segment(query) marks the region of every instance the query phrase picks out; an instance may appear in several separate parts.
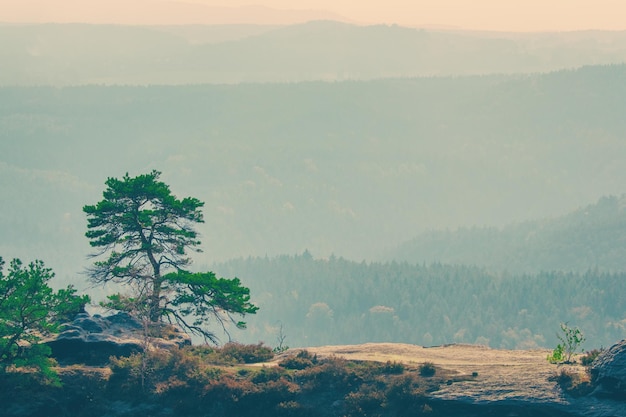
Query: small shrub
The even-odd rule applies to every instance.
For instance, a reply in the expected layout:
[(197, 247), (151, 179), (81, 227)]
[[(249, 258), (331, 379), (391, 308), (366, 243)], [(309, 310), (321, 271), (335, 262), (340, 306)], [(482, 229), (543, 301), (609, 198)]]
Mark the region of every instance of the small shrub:
[(276, 407), (277, 415), (281, 416), (285, 416), (302, 417), (309, 415), (317, 415), (316, 413), (299, 403), (293, 400), (291, 401), (284, 401), (279, 403)]
[(309, 352), (306, 350), (302, 350), (297, 353), (296, 357), (301, 358), (311, 359), (312, 363), (317, 363), (317, 354), (313, 355)]
[(577, 397), (589, 394), (594, 388), (589, 377), (588, 373), (582, 373), (569, 369), (561, 369), (559, 373), (554, 377), (552, 378), (564, 391), (573, 396)]
[(553, 351), (551, 355), (550, 353), (547, 357), (548, 362), (552, 363), (553, 364), (561, 363), (565, 361), (564, 354), (564, 349), (562, 345), (558, 344)]
[(562, 334), (556, 334), (561, 343), (558, 344), (551, 355), (548, 355), (547, 360), (551, 363), (571, 363), (571, 358), (585, 340), (584, 336), (580, 329), (576, 328), (570, 328), (567, 323), (561, 323), (560, 327)]
[(279, 354), (287, 351), (290, 347), (285, 344), (286, 337), (282, 323), (280, 325), (279, 332), (277, 336), (277, 345), (273, 350), (274, 353)]
[(561, 369), (560, 371), (555, 378), (556, 382), (562, 387), (570, 387), (573, 381), (573, 374), (565, 369)]
[(284, 376), (285, 371), (278, 367), (263, 367), (252, 375), (251, 380), (254, 384), (265, 383), (272, 381), (277, 381)]
[(274, 353), (272, 349), (261, 342), (257, 344), (244, 345), (237, 343), (228, 343), (221, 348), (222, 355), (233, 358), (239, 363), (256, 363), (269, 361), (274, 357)]
[(332, 357), (326, 358), (310, 367), (297, 373), (307, 389), (316, 390), (323, 387), (334, 386), (349, 390), (359, 385), (362, 380), (353, 370), (349, 369), (349, 362), (343, 358)]
[(298, 370), (302, 370), (308, 368), (312, 366), (318, 362), (316, 355), (312, 355), (306, 350), (300, 350), (295, 356), (291, 356), (284, 359), (278, 365), (286, 369)]
[(385, 394), (379, 390), (367, 385), (362, 385), (358, 391), (349, 393), (345, 398), (345, 404), (346, 416), (363, 416), (378, 415), (385, 401)]
[(594, 349), (590, 351), (588, 351), (582, 356), (581, 357), (581, 364), (588, 367), (592, 364), (595, 360), (603, 351), (602, 347), (601, 349)]
[(300, 358), (296, 356), (292, 356), (282, 360), (278, 365), (286, 369), (297, 370), (301, 370), (306, 369), (314, 365), (311, 360), (306, 358)]
[(388, 374), (401, 374), (403, 373), (405, 369), (405, 365), (401, 363), (397, 362), (393, 362), (387, 361), (384, 365), (382, 369), (383, 373)]
[(420, 382), (421, 380), (416, 373), (409, 373), (395, 377), (389, 381), (386, 391), (386, 404), (391, 405), (399, 411), (401, 415), (405, 415), (409, 410), (413, 410), (417, 408), (423, 403), (424, 399), (426, 386)]
[(276, 354), (280, 354), (285, 352), (289, 350), (289, 346), (278, 346), (273, 348), (273, 352)]
[(112, 357), (109, 362), (112, 373), (111, 380), (113, 385), (124, 391), (140, 388), (144, 392), (155, 392), (161, 394), (174, 389), (196, 389), (200, 388), (209, 382), (220, 378), (222, 372), (220, 369), (208, 366), (198, 355), (194, 355), (193, 351), (186, 349), (175, 349), (169, 350), (157, 349), (131, 355), (127, 357)]
[(419, 372), (421, 376), (426, 377), (431, 377), (435, 375), (436, 371), (435, 365), (431, 362), (424, 362), (419, 368)]

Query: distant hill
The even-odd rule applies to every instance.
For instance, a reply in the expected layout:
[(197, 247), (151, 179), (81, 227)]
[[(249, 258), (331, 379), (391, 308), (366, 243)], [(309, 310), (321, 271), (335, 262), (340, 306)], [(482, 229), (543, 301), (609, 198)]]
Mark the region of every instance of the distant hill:
[(595, 204), (582, 208), (567, 215), (536, 221), (531, 221), (509, 225), (502, 228), (488, 227), (461, 228), (454, 230), (424, 232), (413, 239), (403, 244), (389, 255), (389, 259), (428, 264), (434, 262), (480, 265), (492, 269), (519, 272), (530, 272), (558, 270), (565, 271), (585, 271), (591, 269), (598, 269), (608, 271), (626, 271), (626, 194), (619, 197), (604, 197)]
[(427, 30), (385, 25), (361, 26), (326, 20), (286, 26), (226, 25), (218, 26), (125, 26), (72, 24), (0, 25), (0, 85), (13, 85), (160, 84), (174, 85), (204, 83), (276, 82), (363, 80), (390, 77), (402, 77), (544, 72), (590, 65), (626, 63), (626, 32), (579, 32), (524, 34)]
[(242, 256), (268, 256), (309, 250), (317, 256), (338, 255), (357, 260), (378, 260), (391, 249), (425, 231), (481, 225), (500, 227), (515, 222), (558, 216), (606, 196), (625, 193), (626, 175), (626, 65), (590, 67), (547, 74), (426, 78), (339, 82), (182, 86), (12, 87), (0, 88), (0, 192), (5, 204), (0, 206), (0, 251), (5, 258), (18, 254), (25, 259), (42, 258), (62, 276), (72, 278), (87, 261), (83, 255), (89, 251), (81, 206), (99, 201), (106, 177), (162, 170), (164, 180), (178, 196), (193, 196), (205, 201), (205, 223), (200, 228), (205, 251), (195, 257), (204, 263)]

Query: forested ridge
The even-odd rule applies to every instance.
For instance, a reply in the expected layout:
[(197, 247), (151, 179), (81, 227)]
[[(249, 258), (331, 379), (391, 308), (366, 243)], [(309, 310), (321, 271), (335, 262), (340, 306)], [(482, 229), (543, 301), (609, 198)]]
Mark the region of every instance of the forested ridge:
[(626, 120), (621, 109), (626, 108), (626, 67), (614, 64), (546, 74), (396, 79), (324, 83), (158, 86), (0, 88), (0, 171), (4, 179), (0, 191), (11, 205), (2, 208), (0, 248), (7, 257), (44, 258), (62, 279), (72, 280), (80, 270), (89, 247), (84, 244), (81, 205), (95, 198), (103, 178), (128, 171), (132, 174), (158, 168), (173, 187), (206, 201), (205, 223), (199, 231), (205, 236), (206, 250), (198, 260), (206, 263), (242, 256), (271, 256), (308, 250), (320, 257), (333, 253), (351, 259), (379, 260), (393, 248), (427, 230), (487, 225), (492, 227), (566, 213), (606, 195), (621, 195), (626, 177)]
[[(80, 273), (85, 264), (84, 218), (80, 210), (85, 201), (96, 201), (103, 178), (128, 171), (132, 174), (158, 168), (172, 187), (205, 201), (205, 222), (199, 229), (207, 250), (195, 258), (196, 265), (213, 265), (222, 276), (237, 276), (248, 285), (261, 313), (249, 322), (250, 331), (233, 336), (254, 343), (261, 339), (271, 344), (282, 321), (290, 345), (382, 341), (401, 341), (426, 345), (454, 342), (486, 343), (494, 347), (553, 346), (559, 322), (568, 321), (586, 331), (589, 344), (606, 346), (623, 337), (623, 310), (618, 309), (623, 279), (619, 261), (623, 248), (621, 197), (608, 197), (587, 211), (596, 219), (587, 225), (584, 211), (554, 222), (519, 222), (561, 215), (605, 196), (622, 195), (625, 176), (626, 66), (615, 64), (546, 74), (398, 79), (324, 83), (125, 87), (0, 87), (0, 168), (3, 178), (1, 193), (12, 205), (2, 207), (0, 249), (6, 258), (44, 259), (63, 282), (84, 285)], [(394, 263), (389, 250), (427, 230), (439, 230), (452, 229), (429, 240)], [(280, 254), (301, 253), (307, 248), (318, 259)], [(460, 258), (445, 257), (447, 250)]]
[(400, 261), (433, 263), (431, 262), (457, 263), (483, 266), (492, 270), (518, 273), (554, 270), (583, 272), (590, 269), (597, 269), (603, 271), (626, 271), (626, 195), (602, 197), (598, 202), (562, 216), (512, 224), (501, 228), (491, 227), (460, 228), (455, 230), (435, 230), (426, 232), (403, 244), (389, 254), (388, 258)]
[(449, 264), (416, 265), (403, 262), (372, 263), (351, 261), (341, 258), (316, 259), (306, 252), (301, 255), (239, 259), (215, 265), (215, 269), (223, 274), (236, 274), (249, 285), (262, 312), (259, 316), (250, 319), (248, 331), (240, 336), (246, 340), (263, 340), (270, 343), (276, 338), (282, 324), (287, 344), (294, 346), (361, 343), (383, 341), (435, 345), (450, 343), (478, 343), (497, 348), (522, 349), (553, 346), (557, 341), (556, 334), (561, 321), (580, 327), (587, 337), (589, 347), (609, 346), (626, 336), (626, 300), (623, 296), (626, 290), (626, 272), (606, 273), (595, 270), (583, 272), (546, 272), (518, 275), (491, 272), (479, 267)]

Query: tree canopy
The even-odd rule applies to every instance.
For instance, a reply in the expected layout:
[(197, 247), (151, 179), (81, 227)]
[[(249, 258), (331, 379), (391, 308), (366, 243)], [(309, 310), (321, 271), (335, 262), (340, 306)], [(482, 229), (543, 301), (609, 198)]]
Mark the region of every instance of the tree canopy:
[(241, 328), (244, 322), (236, 322), (230, 314), (254, 314), (257, 309), (250, 301), (249, 290), (242, 286), (238, 279), (217, 279), (212, 272), (193, 274), (184, 269), (192, 263), (187, 251), (199, 251), (200, 242), (194, 226), (203, 222), (202, 208), (204, 203), (193, 197), (179, 199), (172, 195), (169, 186), (159, 180), (161, 172), (154, 170), (148, 174), (131, 177), (127, 173), (122, 179), (108, 178), (102, 200), (96, 204), (82, 207), (88, 218), (86, 237), (90, 240), (90, 246), (100, 249), (93, 256), (109, 255), (104, 261), (96, 261), (89, 271), (91, 279), (96, 283), (116, 282), (130, 286), (133, 292), (131, 298), (118, 295), (111, 296), (108, 306), (130, 310), (144, 315), (152, 323), (165, 320), (178, 322), (183, 328), (215, 342), (214, 334), (204, 326), (210, 317), (217, 319), (225, 330), (223, 318), (228, 318)]
[(43, 371), (44, 375), (49, 375), (49, 366), (47, 358), (50, 353), (49, 347), (38, 343), (42, 337), (57, 330), (60, 323), (79, 312), (89, 300), (88, 296), (77, 296), (75, 288), (69, 287), (55, 291), (48, 286), (48, 281), (54, 277), (52, 270), (45, 267), (42, 261), (36, 260), (25, 267), (19, 259), (13, 259), (10, 263), (7, 275), (3, 272), (5, 263), (0, 256), (0, 368), (5, 369), (9, 366), (34, 366)]

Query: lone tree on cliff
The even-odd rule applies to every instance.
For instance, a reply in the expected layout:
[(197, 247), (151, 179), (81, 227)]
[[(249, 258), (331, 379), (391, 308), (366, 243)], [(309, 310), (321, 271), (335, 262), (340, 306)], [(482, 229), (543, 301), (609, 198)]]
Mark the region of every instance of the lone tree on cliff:
[(101, 249), (92, 256), (97, 257), (108, 254), (108, 258), (94, 263), (89, 272), (92, 281), (98, 284), (113, 282), (129, 285), (133, 292), (132, 296), (110, 295), (108, 306), (119, 309), (132, 310), (153, 323), (165, 321), (176, 322), (186, 330), (202, 336), (206, 339), (216, 343), (215, 335), (206, 328), (207, 321), (214, 317), (226, 331), (224, 319), (228, 319), (240, 327), (245, 327), (245, 323), (233, 319), (232, 314), (253, 314), (259, 309), (250, 302), (249, 289), (242, 286), (238, 278), (229, 279), (217, 278), (212, 272), (200, 273), (190, 273), (185, 269), (191, 262), (187, 252), (192, 251), (200, 252), (198, 234), (194, 229), (195, 225), (203, 222), (201, 208), (205, 204), (196, 198), (188, 197), (180, 200), (171, 194), (169, 186), (159, 180), (160, 172), (155, 170), (150, 173), (131, 178), (127, 173), (122, 179), (108, 178), (102, 200), (96, 204), (83, 206), (88, 222), (86, 236), (90, 241), (90, 246)]

